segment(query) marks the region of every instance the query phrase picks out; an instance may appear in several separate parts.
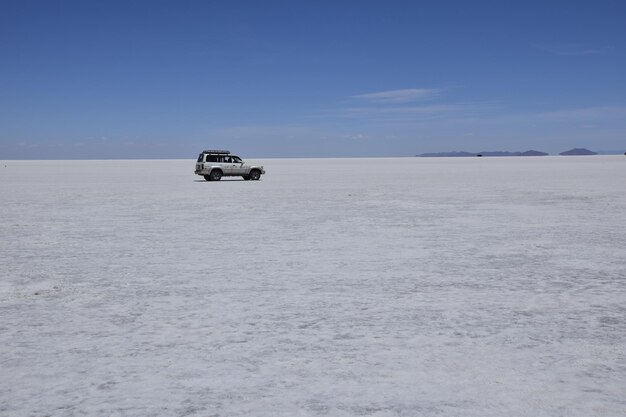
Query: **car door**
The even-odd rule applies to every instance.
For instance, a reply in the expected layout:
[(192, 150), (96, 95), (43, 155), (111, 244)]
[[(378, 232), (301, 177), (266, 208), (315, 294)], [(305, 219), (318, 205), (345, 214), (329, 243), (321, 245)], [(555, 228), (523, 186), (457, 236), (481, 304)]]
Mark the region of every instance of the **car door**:
[(232, 156), (233, 168), (232, 175), (244, 175), (246, 170), (242, 167), (244, 166), (242, 159), (237, 156)]
[(227, 176), (236, 175), (234, 172), (235, 170), (235, 164), (234, 164), (231, 156), (229, 155), (224, 155), (222, 161), (222, 166), (223, 174)]

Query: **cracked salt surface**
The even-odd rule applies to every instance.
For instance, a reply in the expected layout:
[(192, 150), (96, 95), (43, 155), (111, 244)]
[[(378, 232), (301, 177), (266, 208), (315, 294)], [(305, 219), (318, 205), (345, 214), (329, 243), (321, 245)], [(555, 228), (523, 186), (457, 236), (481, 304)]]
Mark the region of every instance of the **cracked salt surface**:
[(0, 173), (0, 415), (5, 416), (553, 416), (624, 416), (626, 412), (626, 167), (624, 157), (596, 157), (264, 160), (268, 173), (258, 182), (228, 180), (211, 184), (192, 174), (194, 161), (7, 161)]

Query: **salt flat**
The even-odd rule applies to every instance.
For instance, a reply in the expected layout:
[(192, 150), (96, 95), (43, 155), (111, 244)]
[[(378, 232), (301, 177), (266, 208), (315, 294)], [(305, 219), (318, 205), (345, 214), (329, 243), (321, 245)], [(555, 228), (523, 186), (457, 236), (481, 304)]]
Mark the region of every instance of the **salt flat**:
[(626, 156), (595, 157), (322, 159), (263, 160), (267, 173), (259, 182), (226, 179), (212, 184), (193, 174), (194, 160), (90, 161), (2, 161), (0, 173), (0, 416), (624, 416), (626, 412)]

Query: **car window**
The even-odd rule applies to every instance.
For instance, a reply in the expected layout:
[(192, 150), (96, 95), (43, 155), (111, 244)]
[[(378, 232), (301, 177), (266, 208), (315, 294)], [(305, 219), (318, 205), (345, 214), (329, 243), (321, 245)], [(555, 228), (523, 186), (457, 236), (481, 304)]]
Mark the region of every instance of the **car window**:
[(232, 158), (234, 163), (240, 163), (242, 162), (241, 158), (240, 158), (237, 156), (233, 156)]

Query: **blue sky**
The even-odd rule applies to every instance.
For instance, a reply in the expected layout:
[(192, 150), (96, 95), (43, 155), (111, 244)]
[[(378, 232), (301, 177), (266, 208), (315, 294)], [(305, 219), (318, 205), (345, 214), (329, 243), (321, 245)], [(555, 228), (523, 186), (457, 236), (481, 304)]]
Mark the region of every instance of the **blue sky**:
[(245, 157), (404, 156), (433, 151), (538, 150), (556, 153), (576, 146), (597, 150), (626, 150), (626, 1), (441, 1), (435, 2), (393, 1), (262, 1), (0, 1), (0, 159), (151, 158), (192, 158), (204, 148), (227, 148)]

